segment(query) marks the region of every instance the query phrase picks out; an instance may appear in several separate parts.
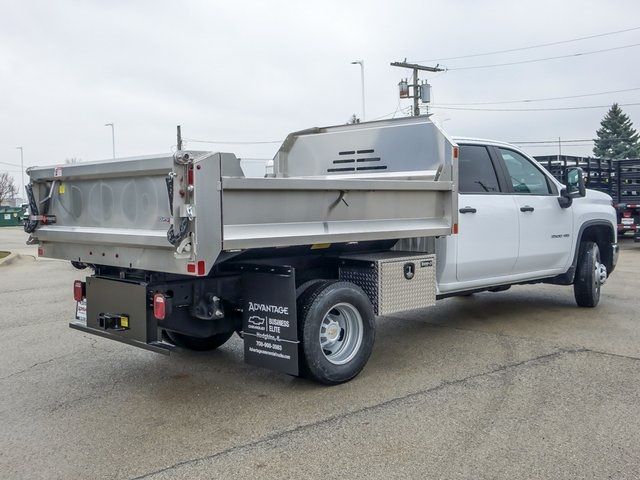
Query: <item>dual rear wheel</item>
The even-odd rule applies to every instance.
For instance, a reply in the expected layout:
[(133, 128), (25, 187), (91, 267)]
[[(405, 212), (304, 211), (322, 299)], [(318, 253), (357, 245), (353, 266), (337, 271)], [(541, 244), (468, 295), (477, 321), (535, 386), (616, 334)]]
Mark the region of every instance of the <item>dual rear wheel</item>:
[[(369, 299), (361, 288), (348, 282), (332, 280), (314, 280), (301, 285), (297, 290), (297, 318), (299, 345), (299, 354), (301, 375), (318, 382), (329, 385), (344, 383), (355, 377), (363, 369), (371, 354), (375, 337), (375, 317), (373, 308)], [(199, 338), (174, 332), (166, 331), (167, 336), (176, 345), (190, 350), (203, 351), (216, 349), (228, 341), (234, 332), (223, 333), (204, 338)]]
[(371, 354), (375, 337), (375, 317), (373, 308), (368, 298), (361, 288), (348, 282), (328, 280), (315, 283), (299, 295), (297, 303), (298, 315), (298, 336), (300, 340), (300, 354), (302, 374), (306, 377), (318, 382), (329, 385), (342, 383), (351, 380), (363, 369)]

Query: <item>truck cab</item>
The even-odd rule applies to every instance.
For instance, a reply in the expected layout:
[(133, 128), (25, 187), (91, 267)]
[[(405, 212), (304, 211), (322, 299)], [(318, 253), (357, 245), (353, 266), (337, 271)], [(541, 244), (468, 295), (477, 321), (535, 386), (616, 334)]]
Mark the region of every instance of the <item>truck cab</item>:
[(588, 242), (595, 243), (598, 250), (598, 260), (594, 266), (601, 285), (615, 267), (617, 256), (616, 231), (616, 215), (609, 196), (593, 190), (586, 190), (584, 196), (577, 195), (569, 201), (566, 188), (529, 155), (512, 145), (497, 141), (463, 138), (453, 138), (460, 148), (458, 168), (458, 233), (437, 241), (438, 258), (447, 258), (439, 272), (438, 288), (441, 294), (472, 291), (482, 289), (504, 289), (513, 284), (537, 281), (568, 283), (574, 280), (581, 244)]

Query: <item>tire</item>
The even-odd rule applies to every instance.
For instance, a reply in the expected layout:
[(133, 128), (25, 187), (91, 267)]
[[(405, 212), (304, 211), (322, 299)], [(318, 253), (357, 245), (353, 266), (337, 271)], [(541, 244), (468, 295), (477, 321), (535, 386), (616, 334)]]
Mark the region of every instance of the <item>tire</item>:
[(213, 350), (221, 346), (228, 341), (231, 336), (233, 335), (234, 331), (217, 334), (212, 336), (203, 338), (190, 336), (175, 332), (165, 331), (170, 340), (177, 346), (187, 349), (197, 351), (208, 351)]
[(348, 282), (338, 281), (322, 281), (309, 286), (302, 295), (298, 297), (298, 333), (300, 341), (300, 362), (302, 375), (317, 382), (328, 385), (335, 385), (349, 381), (359, 374), (367, 362), (371, 354), (375, 337), (375, 317), (372, 305), (365, 293), (357, 286)]
[(574, 294), (576, 302), (580, 307), (588, 307), (593, 308), (599, 303), (602, 283), (606, 280), (606, 267), (600, 263), (600, 254), (598, 246), (595, 242), (587, 242), (582, 242), (580, 246), (576, 275), (574, 282)]
[(500, 286), (494, 287), (488, 289), (489, 292), (493, 292), (494, 293), (506, 291), (510, 289), (511, 287), (511, 285), (504, 285)]
[(322, 282), (326, 282), (328, 280), (322, 279), (314, 279), (312, 280), (306, 281), (296, 288), (296, 298), (298, 298), (302, 295), (303, 295), (306, 290), (314, 285), (318, 285), (317, 284)]

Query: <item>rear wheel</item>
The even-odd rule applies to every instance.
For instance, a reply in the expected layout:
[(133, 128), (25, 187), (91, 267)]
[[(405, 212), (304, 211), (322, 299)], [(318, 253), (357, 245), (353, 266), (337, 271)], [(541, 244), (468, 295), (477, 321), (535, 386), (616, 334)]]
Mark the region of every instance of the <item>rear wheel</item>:
[(298, 299), (298, 327), (301, 344), (301, 368), (303, 375), (318, 382), (331, 385), (346, 382), (358, 375), (367, 362), (372, 351), (375, 337), (375, 317), (372, 305), (364, 292), (354, 284), (338, 281), (322, 281), (310, 286)]
[(607, 276), (606, 266), (601, 263), (598, 245), (594, 242), (581, 242), (574, 286), (574, 294), (577, 304), (582, 307), (594, 307), (599, 303), (602, 285), (605, 283)]
[(494, 293), (506, 291), (510, 289), (511, 287), (511, 285), (504, 285), (500, 286), (494, 287), (488, 289), (489, 292), (494, 292)]
[(233, 334), (233, 331), (218, 334), (208, 337), (194, 337), (175, 332), (165, 331), (170, 340), (177, 346), (191, 350), (198, 351), (207, 351), (216, 349), (226, 343)]

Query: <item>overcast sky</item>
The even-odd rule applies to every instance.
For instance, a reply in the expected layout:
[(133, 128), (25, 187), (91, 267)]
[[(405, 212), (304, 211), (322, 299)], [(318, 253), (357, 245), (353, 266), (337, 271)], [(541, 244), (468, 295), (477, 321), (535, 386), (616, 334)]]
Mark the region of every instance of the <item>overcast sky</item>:
[[(0, 0), (0, 162), (19, 163), (18, 145), (24, 146), (25, 165), (62, 163), (69, 157), (91, 160), (111, 157), (111, 134), (105, 123), (115, 123), (117, 156), (167, 152), (175, 143), (175, 125), (182, 124), (184, 138), (233, 141), (266, 141), (283, 139), (288, 132), (309, 127), (345, 123), (353, 113), (360, 114), (360, 70), (351, 60), (365, 60), (367, 118), (372, 119), (396, 111), (398, 104), (397, 82), (410, 73), (390, 66), (389, 62), (405, 59), (415, 61), (485, 52), (563, 40), (640, 26), (640, 2), (636, 1), (401, 1), (137, 1), (70, 1)], [(580, 57), (497, 68), (463, 70), (425, 76), (433, 86), (434, 104), (512, 100), (564, 96), (640, 87), (640, 47)], [(592, 138), (606, 109), (534, 112), (483, 112), (434, 109), (435, 117), (452, 134), (515, 141)], [(449, 67), (500, 63), (568, 54), (640, 43), (640, 29), (628, 33), (500, 55), (443, 61)], [(539, 108), (640, 102), (640, 91), (540, 103), (496, 105), (505, 108)], [(191, 148), (231, 151), (242, 157), (272, 157), (278, 145), (206, 145), (190, 143)], [(622, 107), (640, 127), (640, 106)], [(590, 147), (564, 147), (563, 153), (589, 154)], [(528, 149), (532, 154), (557, 153), (557, 147)], [(0, 164), (0, 170), (16, 168)]]

